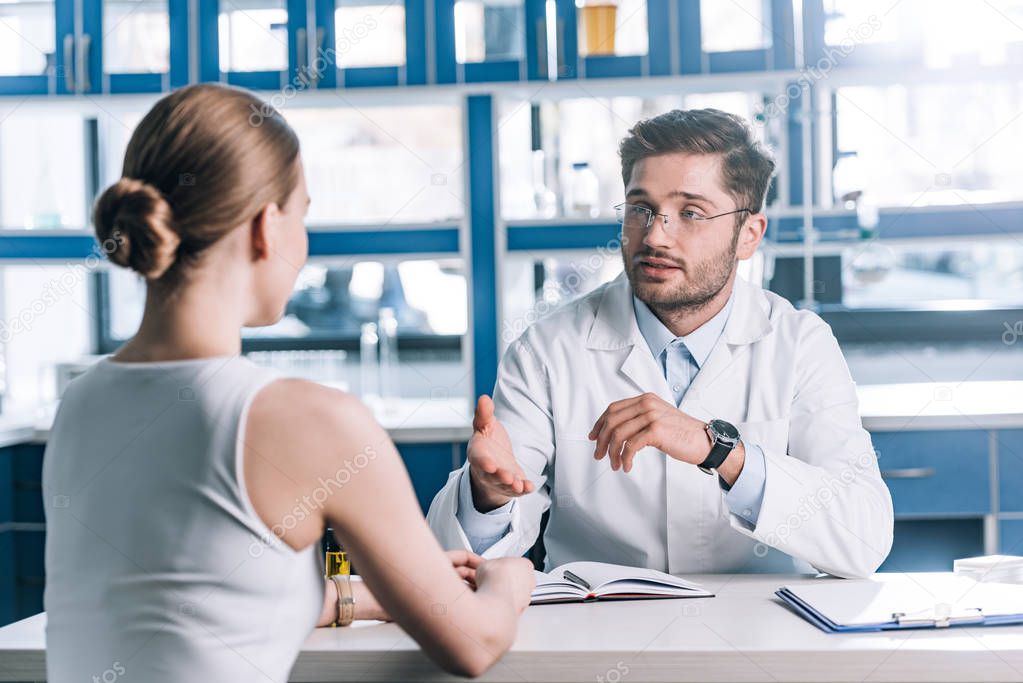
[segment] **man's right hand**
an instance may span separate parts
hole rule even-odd
[[[468,444],[467,454],[474,505],[481,512],[487,512],[503,505],[513,498],[533,492],[536,486],[527,478],[514,456],[510,439],[505,429],[494,415],[494,405],[490,397],[483,395],[478,400],[473,423],[474,432]]]

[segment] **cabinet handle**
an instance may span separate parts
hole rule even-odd
[[[934,476],[936,472],[935,468],[925,467],[919,467],[917,468],[910,468],[886,470],[881,470],[881,475],[883,479],[922,479]]]
[[[536,21],[536,50],[538,74],[544,78],[549,78],[547,61],[548,57],[547,51],[546,30],[546,19],[541,18]]]
[[[296,72],[297,80],[300,82],[307,77],[306,71],[307,65],[307,33],[305,28],[298,28],[296,31]]]
[[[565,20],[560,18],[556,20],[557,40],[557,72],[554,76],[559,79],[566,71],[565,47]]]
[[[313,64],[318,64],[320,56],[322,52],[325,35],[325,30],[321,27],[316,29],[315,51],[313,57]],[[312,68],[311,78],[312,88],[316,88],[323,75],[322,70],[319,66]],[[324,61],[324,68],[327,66]]]
[[[81,74],[81,86],[82,92],[87,92],[91,90],[91,85],[89,73],[91,42],[91,36],[88,34],[84,34],[80,37],[79,46],[79,61],[82,67]]]
[[[74,92],[75,88],[74,65],[75,67],[74,48],[74,34],[67,34],[64,36],[63,47],[64,71],[65,86],[68,92]]]

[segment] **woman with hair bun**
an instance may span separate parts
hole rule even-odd
[[[485,561],[464,551],[445,554],[427,528],[398,452],[369,411],[354,397],[308,381],[283,378],[241,356],[241,328],[274,324],[281,316],[308,251],[304,217],[309,203],[297,138],[280,114],[246,91],[213,84],[185,87],[161,99],[138,125],[127,147],[122,177],[98,197],[93,216],[97,236],[112,263],[132,269],[146,280],[144,316],[135,337],[67,386],[45,453],[47,669],[50,682],[104,678],[112,670],[123,682],[286,680],[302,643],[314,627],[364,618],[390,618],[402,626],[443,669],[465,675],[480,675],[509,647],[534,582],[530,563],[520,558]],[[365,581],[324,581],[319,541],[327,525],[344,542]],[[250,111],[261,111],[260,126],[250,124]]]

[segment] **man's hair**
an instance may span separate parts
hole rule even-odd
[[[761,143],[754,138],[751,128],[741,117],[715,109],[675,110],[636,123],[619,145],[619,153],[621,158],[623,182],[629,184],[635,163],[644,158],[677,152],[720,155],[722,162],[722,175],[726,190],[736,201],[739,208],[747,208],[755,212],[761,212],[775,166],[773,159]]]

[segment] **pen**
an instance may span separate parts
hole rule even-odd
[[[592,590],[590,584],[580,577],[571,572],[567,570],[563,570],[563,576],[570,581],[579,585],[586,589],[588,591]]]

